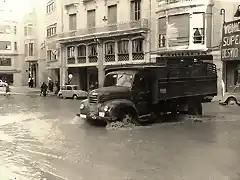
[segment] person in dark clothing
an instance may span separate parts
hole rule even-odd
[[[31,77],[30,82],[30,88],[33,88],[33,79]]]
[[[60,90],[60,83],[59,85],[58,81],[55,82],[56,90],[55,94],[57,94]]]
[[[52,81],[50,80],[48,84],[49,90],[51,92],[53,92],[53,87],[54,85]]]
[[[46,94],[48,87],[46,83],[44,81],[41,86],[41,95],[42,93],[45,97],[46,95]]]

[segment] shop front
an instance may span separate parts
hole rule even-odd
[[[68,70],[68,84],[77,85],[81,88],[80,89],[87,91],[92,87],[97,88],[98,82],[98,70],[96,66],[91,66],[93,67],[69,67]],[[70,77],[72,78],[69,78]]]
[[[231,90],[236,85],[240,83],[240,19],[238,20],[225,23],[224,22],[223,29],[222,37],[221,54],[221,58],[223,65],[223,84],[225,91],[226,92]]]

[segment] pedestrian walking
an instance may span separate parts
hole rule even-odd
[[[30,78],[30,88],[33,88],[33,82],[34,84],[33,79],[33,78]]]
[[[30,81],[31,83],[31,77],[29,77],[28,82],[29,89],[31,86]]]
[[[8,83],[7,83],[5,91],[7,97],[8,95],[9,97],[11,89],[10,88]]]

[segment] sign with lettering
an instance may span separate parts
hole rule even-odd
[[[240,19],[238,20],[225,23],[224,22],[223,28],[222,37],[221,54],[221,59],[224,60],[240,60]]]

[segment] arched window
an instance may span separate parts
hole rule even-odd
[[[143,38],[137,38],[139,39],[134,39],[132,42],[132,52],[135,53],[142,53],[143,51]]]
[[[67,58],[74,58],[75,48],[74,46],[71,46],[67,47]]]
[[[107,42],[105,45],[105,55],[115,55],[115,42]]]
[[[84,45],[79,45],[77,48],[77,56],[80,57],[86,57],[86,46]]]
[[[90,44],[88,47],[88,56],[97,56],[97,44]]]
[[[122,40],[118,42],[118,53],[121,54],[128,54],[129,52],[128,48],[129,42],[128,40]]]

